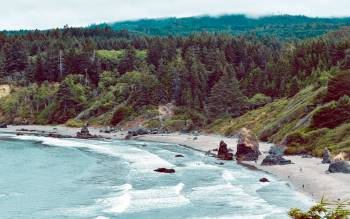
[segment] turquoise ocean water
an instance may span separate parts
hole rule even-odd
[[[229,161],[222,165],[216,164],[217,160],[202,153],[170,144],[148,142],[126,141],[104,141],[50,138],[29,136],[18,136],[7,134],[0,134],[0,219],[24,218],[43,219],[70,219],[91,218],[95,219],[132,218],[246,218],[258,219],[263,218],[288,218],[286,213],[290,207],[308,208],[312,200],[292,189],[287,182],[278,180],[269,174],[258,171],[253,171]],[[176,174],[163,174],[152,171],[160,167],[167,167],[176,169]],[[270,179],[271,183],[259,183],[260,177],[266,177]],[[183,154],[184,158],[175,158],[175,154]]]

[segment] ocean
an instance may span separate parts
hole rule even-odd
[[[226,161],[222,166],[215,158],[207,156],[203,153],[172,144],[136,141],[60,139],[30,136],[19,136],[8,134],[0,134],[0,219],[22,218],[45,219],[86,219],[140,218],[144,219],[151,218],[171,219],[176,218],[232,218],[257,219],[288,218],[287,213],[290,208],[298,207],[306,210],[312,203],[311,199],[295,190],[288,182],[282,181],[267,173],[251,170],[232,161]],[[173,168],[176,172],[172,174],[165,174],[152,171],[160,167]],[[271,182],[265,183],[258,182],[261,177],[267,177]],[[185,157],[174,157],[179,154]]]

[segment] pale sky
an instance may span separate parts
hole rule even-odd
[[[146,18],[181,17],[185,17],[199,15],[216,15],[237,13],[255,16],[278,14],[305,15],[315,17],[339,17],[350,16],[350,0],[0,0],[0,30],[29,29],[44,29],[62,27],[66,24],[70,26],[86,26],[90,24],[96,23],[120,21],[124,20]]]

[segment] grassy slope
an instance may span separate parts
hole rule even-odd
[[[277,100],[261,108],[251,111],[240,117],[232,119],[226,119],[218,120],[209,127],[210,131],[226,135],[234,135],[236,131],[243,127],[247,127],[253,130],[262,140],[269,141],[279,144],[283,144],[288,146],[287,152],[292,153],[301,153],[311,151],[316,155],[320,155],[325,147],[329,148],[335,153],[342,151],[346,151],[350,152],[350,123],[345,123],[333,129],[324,128],[322,129],[311,129],[310,124],[313,114],[321,105],[320,100],[327,88],[315,88],[310,86],[301,91],[294,97]],[[286,140],[288,135],[291,139],[294,135],[301,139],[300,142],[291,144]]]

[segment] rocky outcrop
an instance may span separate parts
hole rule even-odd
[[[7,124],[3,123],[0,123],[0,128],[7,128]]]
[[[173,169],[161,168],[156,169],[154,170],[155,172],[166,173],[175,173],[175,170]]]
[[[271,154],[269,155],[262,161],[261,165],[281,165],[292,164],[291,160],[288,160],[284,158],[280,155]]]
[[[333,161],[329,166],[329,167],[328,171],[332,173],[349,173],[350,175],[350,164],[346,161]]]
[[[262,178],[258,181],[266,183],[264,182],[271,182],[266,178]]]
[[[233,160],[233,154],[229,152],[228,147],[227,149],[227,145],[224,141],[220,141],[218,153],[218,158],[224,160]]]
[[[336,161],[346,160],[349,161],[350,159],[350,153],[342,152],[339,153],[339,154],[335,156],[333,160]]]
[[[128,135],[134,136],[143,135],[149,134],[149,130],[143,127],[136,127],[138,128],[130,129],[128,131]]]
[[[259,150],[259,143],[257,137],[249,130],[245,128],[244,128],[239,131],[238,136],[237,152],[236,153],[237,160],[244,161],[253,161],[258,160],[259,155],[261,154]]]
[[[83,126],[81,130],[82,131],[77,132],[76,137],[77,138],[88,139],[92,139],[103,138],[100,136],[90,134],[89,130],[88,129],[88,124],[87,124]]]
[[[323,152],[322,159],[322,163],[331,163],[332,160],[332,156],[329,150],[327,149],[329,148],[325,148]]]

